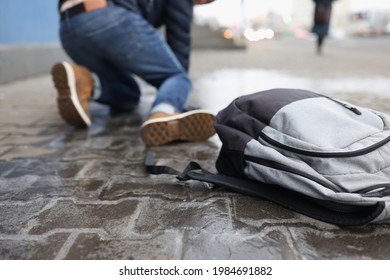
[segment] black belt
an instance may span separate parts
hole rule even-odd
[[[82,2],[60,13],[60,15],[61,21],[66,20],[64,19],[70,18],[77,15],[85,12],[86,10],[83,2]]]
[[[83,13],[87,11],[85,7],[84,2],[83,2],[73,6],[66,10],[60,13],[60,17],[61,21],[68,19],[79,14]],[[109,5],[111,4],[110,1],[107,1],[108,6]]]

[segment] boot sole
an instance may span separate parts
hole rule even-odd
[[[210,112],[203,110],[195,110],[177,115],[161,118],[149,120],[142,125],[140,131],[141,137],[145,144],[149,146],[157,146],[167,144],[174,141],[204,141],[216,133],[214,126],[215,116]]]
[[[65,62],[61,62],[53,66],[51,72],[53,79],[54,84],[58,92],[57,103],[59,111],[61,116],[67,123],[76,126],[80,126],[85,127],[91,125],[91,120],[90,118],[83,108],[80,102],[77,94],[76,83],[75,75],[72,67],[69,63]]]

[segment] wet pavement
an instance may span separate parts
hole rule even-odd
[[[150,176],[144,168],[145,153],[150,150],[156,153],[156,164],[166,164],[181,170],[192,159],[206,169],[215,171],[214,163],[221,143],[216,135],[203,143],[177,143],[161,147],[146,148],[140,140],[138,130],[153,99],[154,90],[145,85],[142,104],[134,114],[128,116],[112,117],[106,108],[96,104],[90,106],[94,124],[87,130],[75,129],[64,124],[57,113],[54,91],[49,74],[0,86],[0,259],[390,259],[390,221],[362,227],[344,229],[309,218],[263,200],[231,192],[219,187],[211,189],[209,185],[197,182],[178,182],[172,175]],[[193,50],[191,74],[194,82],[194,92],[188,103],[217,112],[237,96],[276,87],[304,88],[344,99],[354,103],[390,113],[390,47],[390,40],[371,40],[327,41],[324,55],[320,57],[314,54],[314,41],[279,40],[262,42],[250,46],[245,50]]]

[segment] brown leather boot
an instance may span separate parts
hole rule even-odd
[[[195,110],[183,113],[169,114],[157,112],[149,116],[148,120],[143,123],[140,131],[141,137],[145,144],[149,146],[157,146],[167,144],[174,141],[204,141],[215,134],[214,124],[215,116],[210,112],[203,110]]]
[[[86,68],[82,66],[74,64],[72,65],[66,62],[62,62],[54,65],[51,71],[53,81],[58,93],[57,102],[61,117],[69,124],[76,126],[81,126],[83,127],[90,126],[91,122],[91,118],[89,112],[89,104],[94,87],[94,83],[90,71]]]

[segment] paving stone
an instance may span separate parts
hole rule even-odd
[[[103,200],[117,200],[123,198],[129,197],[150,196],[155,196],[164,197],[170,199],[185,199],[187,193],[185,188],[176,182],[176,179],[171,177],[167,179],[164,183],[158,179],[150,179],[149,177],[141,178],[137,178],[126,176],[114,176],[107,185],[102,191],[99,198]]]
[[[290,247],[288,240],[284,232],[287,232],[285,227],[271,227],[255,234],[248,234],[244,232],[239,232],[225,231],[218,234],[213,234],[205,231],[197,232],[190,231],[185,234],[185,240],[183,250],[183,259],[227,259],[234,260],[257,259],[296,259],[293,248]]]
[[[26,175],[16,178],[8,179],[0,178],[0,201],[27,201],[31,199],[37,198],[37,195],[33,195],[34,191],[31,187],[39,178],[38,176],[30,175]],[[45,193],[42,197],[46,197]],[[11,193],[10,188],[13,188]]]
[[[298,220],[298,214],[292,211],[282,207],[274,203],[257,198],[252,197],[244,195],[242,196],[238,196],[234,198],[234,202],[235,214],[236,219],[242,222],[247,221],[253,221],[260,220],[258,221],[268,220],[266,221],[273,220],[273,222],[292,220]]]
[[[138,202],[133,200],[129,200],[118,202],[115,204],[88,204],[76,203],[70,200],[60,200],[52,207],[39,214],[35,219],[36,225],[31,228],[28,234],[38,235],[57,229],[80,229],[84,228],[89,229],[102,229],[112,235],[120,235],[125,234],[129,221],[131,217],[137,209]]]
[[[51,260],[55,259],[60,250],[67,239],[70,233],[55,233],[57,234],[50,235],[46,237],[43,237],[36,239],[26,236],[19,237],[9,236],[9,239],[0,236],[0,259],[5,260]]]
[[[294,246],[298,252],[298,259],[338,259],[342,260],[349,259],[389,259],[390,249],[387,245],[390,241],[390,237],[388,233],[388,227],[380,228],[371,225],[369,228],[362,231],[356,230],[341,230],[327,231],[311,229],[298,228],[294,230]]]
[[[184,169],[190,161],[195,161],[204,169],[214,172],[216,171],[215,166],[215,159],[217,158],[219,150],[219,146],[214,143],[212,140],[196,143],[191,143],[179,142],[168,145],[157,147],[150,148],[145,152],[150,152],[155,154],[154,164],[159,165],[167,165],[178,170],[179,171],[183,171]]]
[[[88,162],[73,162],[69,163],[65,162],[57,161],[50,158],[42,157],[36,157],[32,156],[31,158],[15,159],[15,163],[9,162],[3,165],[13,166],[2,176],[7,179],[17,178],[23,176],[27,174],[41,177],[46,176],[57,176],[61,178],[72,178],[76,176]]]
[[[150,198],[142,204],[139,216],[135,224],[134,231],[139,234],[145,234],[156,231],[160,231],[166,229],[177,229],[181,230],[186,229],[200,229],[215,233],[221,233],[232,228],[229,210],[229,201],[225,199],[212,198],[204,201],[179,201],[154,198]]]
[[[11,160],[17,158],[33,157],[46,156],[52,155],[56,153],[56,151],[47,149],[29,147],[21,146],[17,147],[16,147],[9,150],[5,153],[1,155],[0,160]]]
[[[133,177],[144,177],[149,176],[142,163],[137,163],[122,161],[92,160],[85,164],[84,169],[80,171],[77,175],[77,179],[86,178],[111,178],[115,176],[127,175]]]
[[[0,201],[29,201],[41,198],[76,198],[84,200],[97,200],[105,184],[104,180],[87,179],[82,181],[69,179],[60,179],[57,177],[52,177],[48,176],[44,177],[39,177],[30,175],[26,175],[21,177],[5,180],[0,178]],[[11,193],[8,189],[12,187],[13,191]]]
[[[37,123],[37,121],[41,119],[45,116],[47,116],[47,114],[35,108],[24,108],[23,110],[19,110],[19,108],[11,108],[5,111],[3,107],[1,111],[0,109],[0,125],[11,125],[15,123],[15,120],[17,120],[19,125],[26,126],[31,126]]]
[[[11,147],[20,146],[34,146],[38,145],[42,143],[45,143],[51,140],[53,136],[51,135],[46,136],[38,135],[32,136],[26,135],[22,137],[18,135],[10,135],[2,139],[0,139],[0,146],[13,146]]]
[[[8,146],[0,146],[0,158],[1,160],[3,155],[4,155],[12,149],[12,147]]]
[[[14,120],[14,125],[1,125],[0,123],[0,135],[5,136],[13,135],[24,136],[34,136],[38,135],[43,128],[38,126],[37,127],[33,126],[19,126],[15,124],[18,120]]]
[[[77,146],[75,148],[69,147],[71,148],[66,148],[65,147],[63,156],[61,158],[66,162],[88,161],[96,159],[99,160],[104,159],[108,161],[114,161],[119,159],[118,153],[117,151],[101,150],[92,150],[87,147],[83,147]]]
[[[98,199],[102,190],[106,184],[105,180],[91,178],[91,179],[76,180],[74,179],[61,179],[48,177],[44,177],[37,180],[24,194],[25,196],[30,197],[42,196],[51,197],[72,197],[78,199],[87,201],[91,200],[93,201]]]
[[[7,234],[20,234],[29,229],[29,223],[33,218],[36,215],[45,207],[50,200],[44,199],[40,200],[34,200],[24,203],[9,203],[11,202],[4,203],[0,203],[0,235]]]
[[[96,234],[80,234],[75,241],[65,258],[66,259],[105,259],[112,260],[110,259],[145,260],[166,260],[181,259],[182,235],[174,231],[164,231],[155,235],[128,239],[115,239],[105,240],[101,238]]]
[[[5,175],[8,174],[14,170],[18,165],[23,163],[23,161],[21,160],[8,161],[0,160],[0,174],[1,178],[4,178]]]

